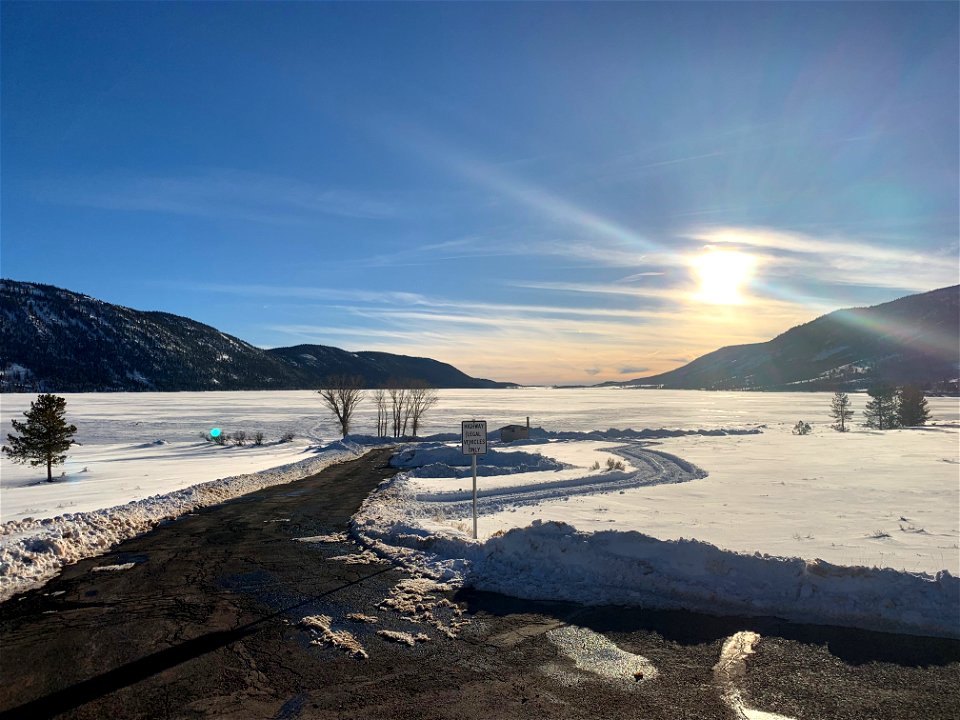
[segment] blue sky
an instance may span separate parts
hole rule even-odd
[[[958,282],[958,7],[956,3],[564,4],[3,3],[2,10],[2,276],[50,283],[119,304],[187,315],[265,347],[311,342],[424,355],[452,362],[471,374],[521,382],[596,382],[661,372],[721,345],[764,340],[836,307],[870,304]]]

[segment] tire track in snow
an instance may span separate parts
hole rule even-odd
[[[494,512],[505,506],[535,505],[544,501],[564,497],[607,493],[640,487],[687,482],[708,476],[706,472],[693,464],[667,453],[648,449],[635,445],[623,445],[607,451],[629,461],[636,469],[629,471],[610,471],[550,482],[482,489],[478,489],[478,512]],[[472,490],[457,490],[446,492],[426,492],[414,494],[412,499],[421,503],[441,504],[452,509],[467,508],[472,502]]]

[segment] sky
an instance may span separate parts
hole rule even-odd
[[[309,343],[434,357],[476,376],[525,383],[592,383],[641,377],[672,369],[720,346],[763,341],[836,308],[872,304],[957,283],[960,165],[958,7],[957,3],[416,3],[2,3],[2,123],[0,127],[0,275],[52,284],[118,304],[185,315],[265,348]]]

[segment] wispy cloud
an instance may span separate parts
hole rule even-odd
[[[163,281],[163,285],[184,290],[218,293],[248,297],[298,299],[302,300],[340,302],[399,303],[410,305],[429,304],[430,300],[425,295],[402,291],[377,291],[305,286],[268,285],[262,284],[241,284],[205,283],[174,281]]]
[[[413,294],[408,296],[393,294],[357,295],[353,303],[340,301],[340,293],[318,288],[284,288],[285,293],[301,292],[303,300],[326,302],[325,324],[297,323],[270,324],[266,329],[285,338],[280,344],[307,343],[330,344],[354,350],[367,349],[429,355],[454,364],[475,375],[527,382],[573,383],[651,374],[678,366],[674,353],[678,350],[695,357],[723,344],[763,341],[802,320],[811,319],[809,309],[778,304],[753,308],[748,312],[735,308],[715,308],[709,313],[690,313],[689,305],[673,302],[662,308],[644,309],[585,307],[563,303],[549,304],[479,303]],[[225,286],[231,292],[240,292],[241,287]]]
[[[210,218],[242,220],[278,224],[301,224],[326,215],[357,219],[382,219],[395,217],[399,210],[395,203],[346,189],[319,186],[294,179],[237,170],[211,169],[187,175],[165,176],[100,176],[48,181],[37,188],[37,196],[45,201],[111,210],[163,213]]]
[[[687,232],[688,237],[712,245],[733,245],[745,248],[759,248],[766,251],[764,272],[771,275],[789,275],[802,282],[841,285],[852,285],[920,291],[958,283],[957,246],[935,252],[895,247],[880,243],[827,234],[821,236],[770,228],[744,227],[700,227]]]
[[[510,283],[511,286],[522,288],[597,295],[616,295],[630,297],[682,302],[690,299],[692,289],[679,289],[674,287],[660,288],[611,283],[559,282],[545,281],[519,281]]]
[[[628,255],[630,264],[638,264],[645,252],[662,252],[668,249],[638,229],[620,222],[579,202],[509,172],[508,166],[487,161],[409,124],[399,124],[384,136],[394,145],[409,150],[414,147],[421,158],[428,160],[480,188],[512,202],[529,213],[533,213],[541,224],[566,230],[557,235],[576,236],[575,242],[565,241],[559,244],[539,243],[535,252],[542,254],[560,254],[594,261],[619,255]],[[694,158],[679,158],[668,162],[682,161]]]

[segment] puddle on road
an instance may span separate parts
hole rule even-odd
[[[793,718],[774,713],[757,710],[747,706],[744,702],[736,681],[746,673],[746,658],[754,652],[753,648],[760,639],[760,635],[750,631],[741,631],[728,638],[723,644],[718,662],[713,669],[714,673],[720,684],[724,701],[734,713],[737,720],[794,720]]]
[[[604,636],[588,629],[576,626],[566,626],[558,629],[547,631],[546,636],[560,651],[574,662],[577,669],[600,677],[607,680],[638,685],[657,678],[658,672],[655,667],[647,658],[623,650]],[[584,677],[568,671],[558,664],[551,664],[543,669],[546,673],[565,685],[577,685]]]

